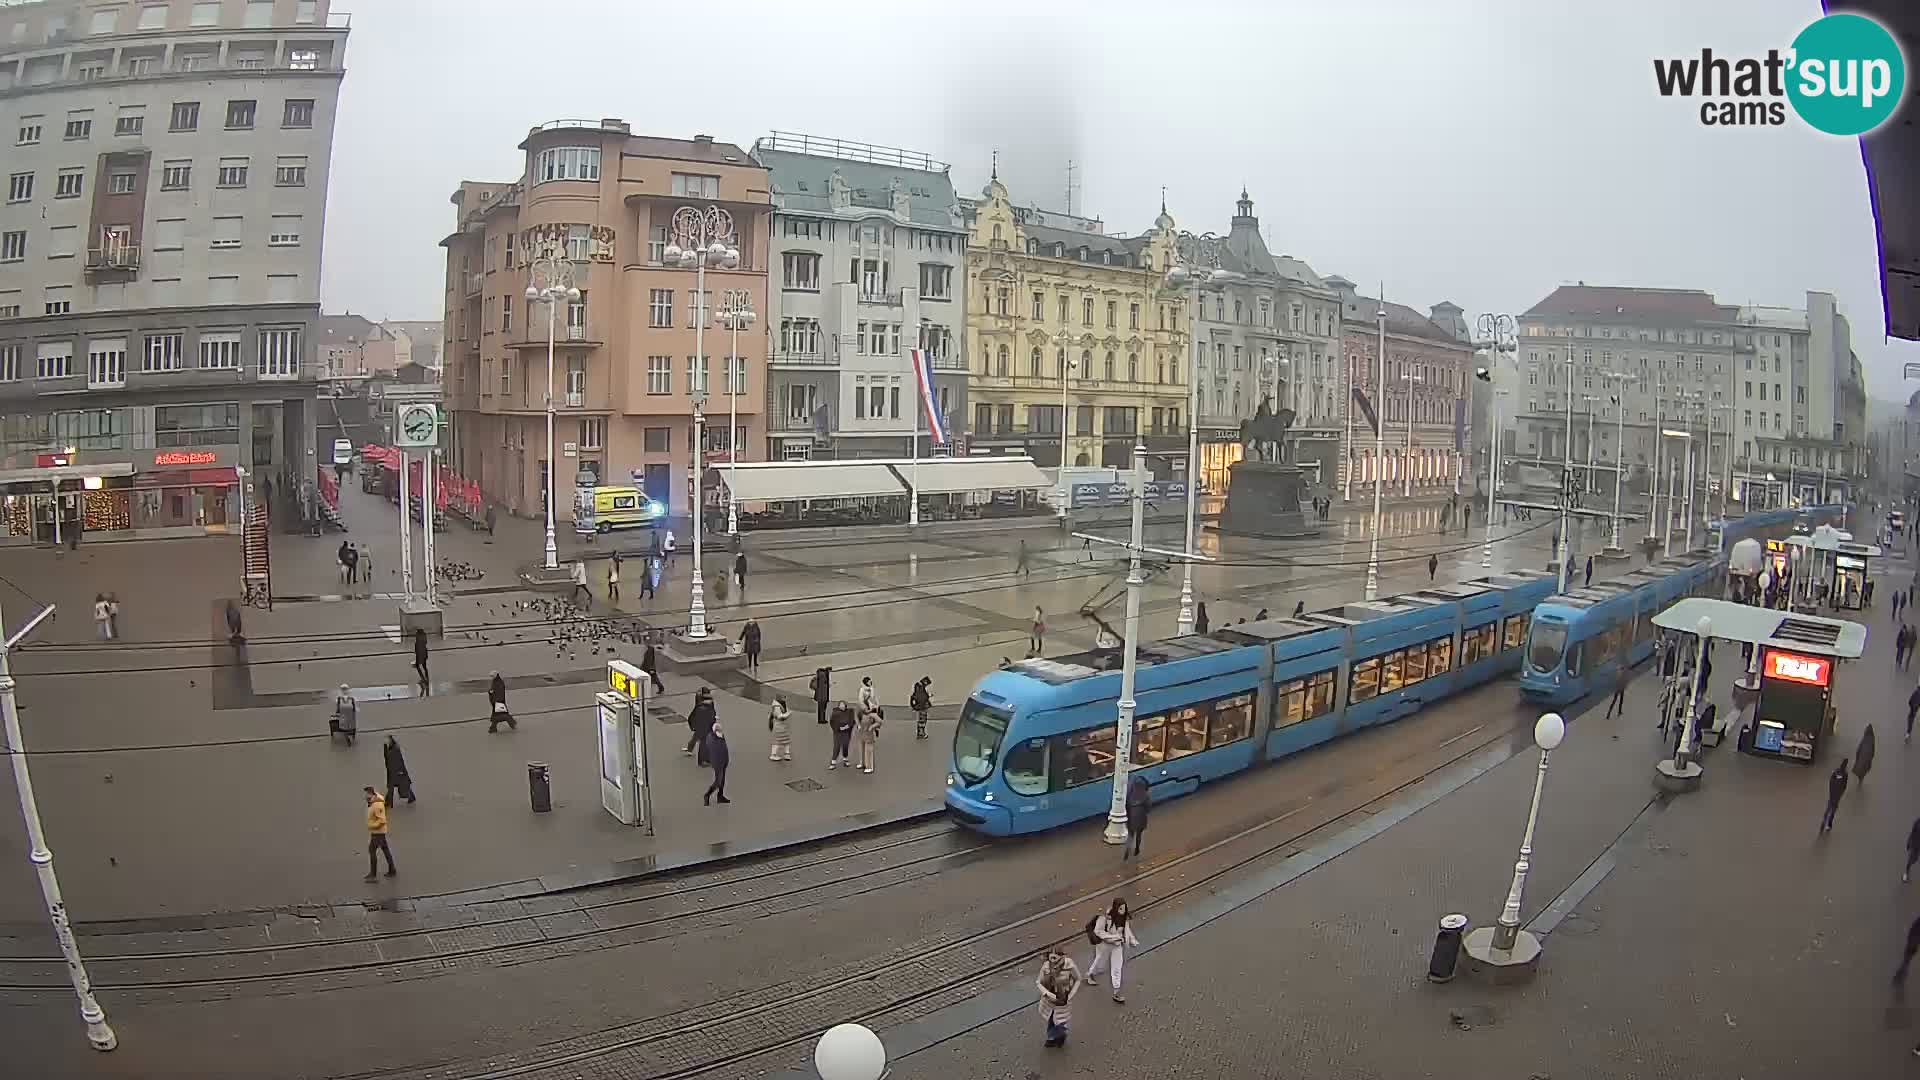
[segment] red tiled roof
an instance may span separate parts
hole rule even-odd
[[[1719,305],[1711,294],[1699,290],[1653,289],[1626,287],[1574,285],[1559,287],[1528,310],[1524,316],[1549,316],[1558,315],[1595,317],[1615,315],[1644,318],[1725,321],[1737,316],[1738,308]]]

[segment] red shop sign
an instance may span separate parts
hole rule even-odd
[[[1765,673],[1767,677],[1802,683],[1822,687],[1828,686],[1831,672],[1831,663],[1829,659],[1772,650],[1768,650],[1765,659]]]
[[[153,464],[157,467],[172,467],[210,465],[217,463],[217,453],[210,451],[156,451]]]

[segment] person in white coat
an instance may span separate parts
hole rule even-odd
[[[862,677],[858,695],[858,699],[861,713],[868,712],[874,710],[876,703],[875,691],[872,684],[871,677]]]
[[[1114,898],[1108,911],[1095,919],[1091,933],[1095,941],[1094,955],[1086,970],[1085,979],[1088,985],[1094,984],[1103,968],[1109,970],[1113,1001],[1117,1003],[1125,1003],[1121,992],[1125,950],[1129,947],[1137,947],[1139,943],[1130,926],[1129,912],[1124,899]]]

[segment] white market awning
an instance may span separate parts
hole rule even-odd
[[[905,496],[908,490],[887,466],[869,462],[837,461],[833,462],[760,462],[711,467],[709,473],[727,487],[736,501],[747,503],[811,499],[887,496]]]
[[[1711,637],[1853,660],[1863,655],[1868,629],[1861,623],[1809,614],[1784,612],[1735,602],[1690,596],[1678,601],[1654,617],[1653,623],[1660,628],[1694,634],[1702,617],[1709,618]]]
[[[1041,490],[1053,488],[1055,484],[1029,458],[997,457],[974,458],[933,458],[924,460],[917,464],[895,464],[894,469],[922,494],[946,494],[1008,490]]]

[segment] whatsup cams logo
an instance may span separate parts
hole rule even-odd
[[[1803,28],[1788,50],[1769,49],[1764,57],[1726,58],[1704,47],[1699,56],[1653,60],[1656,87],[1662,97],[1701,98],[1698,116],[1706,126],[1778,126],[1786,124],[1788,106],[1809,126],[1830,135],[1853,136],[1870,132],[1888,120],[1900,105],[1905,88],[1906,62],[1899,42],[1877,21],[1854,13],[1828,15]]]

